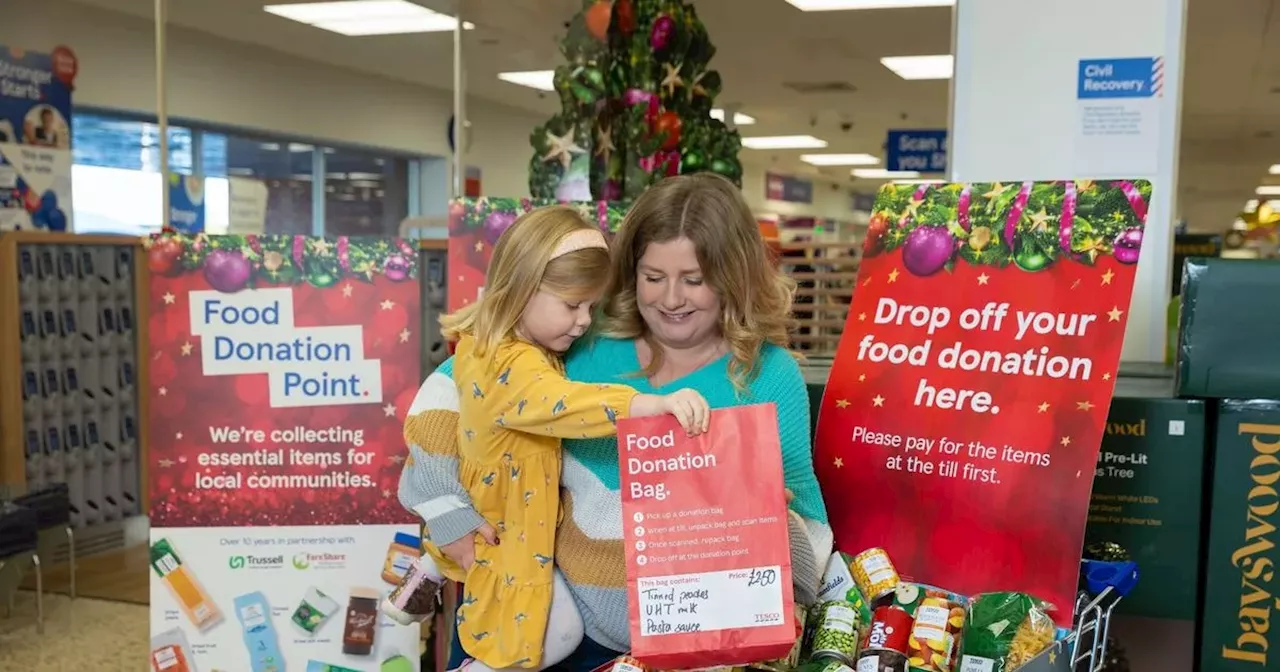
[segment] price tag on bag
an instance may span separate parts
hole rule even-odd
[[[709,432],[693,439],[686,435],[672,416],[623,420],[619,424],[619,453],[633,655],[654,669],[685,669],[756,662],[784,657],[795,642],[794,607],[781,455],[775,407],[771,403],[713,411]]]

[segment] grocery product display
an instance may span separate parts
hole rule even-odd
[[[80,531],[140,514],[140,490],[137,311],[136,298],[136,244],[132,240],[107,245],[101,238],[65,237],[59,243],[14,241],[16,268],[9,271],[17,291],[16,314],[12,316],[19,339],[13,371],[18,371],[21,411],[5,412],[5,449],[22,446],[24,471],[19,480],[6,473],[6,481],[22,483],[26,491],[37,491],[51,484],[66,483],[71,501],[71,524]]]

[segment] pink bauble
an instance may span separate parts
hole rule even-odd
[[[909,234],[903,246],[903,263],[906,269],[914,275],[922,277],[928,276],[942,270],[955,252],[954,240],[950,232],[945,227],[920,226]]]
[[[410,265],[408,260],[403,256],[399,254],[392,254],[386,261],[384,265],[384,275],[390,280],[397,282],[401,282],[408,278],[410,270]]]
[[[662,51],[669,45],[675,29],[675,22],[670,16],[662,15],[655,20],[652,28],[650,38],[651,48],[656,51]]]
[[[511,226],[517,217],[516,213],[499,211],[490,214],[486,217],[483,223],[483,231],[486,241],[491,245],[496,245],[499,238],[505,230]]]
[[[204,275],[210,286],[223,293],[233,293],[245,287],[251,275],[251,265],[239,251],[221,249],[210,252],[204,262]]]
[[[1139,259],[1143,236],[1143,229],[1134,226],[1119,233],[1113,243],[1113,254],[1117,261],[1126,264],[1136,264]]]

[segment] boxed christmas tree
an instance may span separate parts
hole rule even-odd
[[[1280,555],[1275,546],[1280,537],[1275,525],[1280,524],[1280,494],[1276,491],[1280,478],[1280,400],[1225,400],[1219,401],[1212,457],[1212,481],[1207,550],[1204,563],[1205,581],[1199,668],[1202,672],[1231,672],[1280,668],[1280,632],[1274,627],[1280,583],[1275,567]]]
[[[1276,339],[1280,332],[1280,265],[1272,261],[1193,258],[1185,261],[1177,373],[1178,391],[1181,396],[1216,398],[1280,398],[1280,351]]]
[[[1202,490],[1207,424],[1205,401],[1171,398],[1170,381],[1155,383],[1165,388],[1161,396],[1134,395],[1132,381],[1121,377],[1111,405],[1093,482],[1091,507],[1086,534],[1086,554],[1108,560],[1132,559],[1139,563],[1143,576],[1134,590],[1117,608],[1123,613],[1158,618],[1193,620],[1195,616],[1201,534]]]

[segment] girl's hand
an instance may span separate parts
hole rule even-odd
[[[689,436],[696,436],[707,431],[709,427],[710,408],[704,397],[696,391],[687,388],[662,397],[662,407],[664,411],[675,416],[679,423]]]
[[[490,545],[498,545],[498,538],[495,529],[486,522],[476,529],[472,534],[466,535],[451,543],[439,547],[440,552],[455,563],[464,571],[468,571],[475,560],[475,549],[478,537]]]

